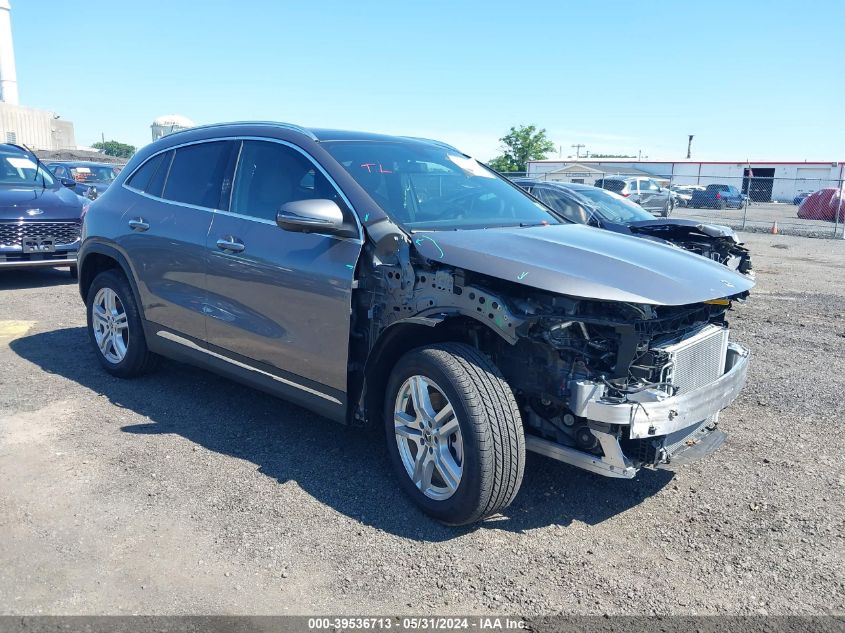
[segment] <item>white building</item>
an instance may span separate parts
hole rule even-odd
[[[155,141],[162,137],[172,133],[191,128],[195,126],[194,122],[186,117],[176,114],[164,115],[159,117],[154,120],[151,126],[152,136],[152,140]]]
[[[529,161],[527,166],[528,176],[571,181],[579,181],[591,184],[603,175],[638,175],[630,171],[644,172],[658,180],[675,185],[700,184],[732,184],[746,193],[750,187],[752,200],[760,202],[768,201],[789,202],[799,193],[815,191],[822,188],[841,186],[845,175],[845,162],[841,161],[714,161],[646,161],[611,159],[580,159],[574,160],[550,159]]]
[[[8,0],[0,0],[0,142],[26,145],[34,149],[55,150],[75,148],[75,141],[73,123],[61,119],[53,112],[31,108],[19,105],[17,78],[11,26],[11,8]]]

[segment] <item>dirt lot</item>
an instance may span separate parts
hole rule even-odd
[[[721,420],[729,442],[707,460],[676,472],[643,472],[633,481],[608,480],[531,455],[522,491],[506,515],[471,529],[450,529],[429,521],[396,491],[379,433],[341,427],[290,405],[199,370],[169,362],[156,374],[134,381],[119,381],[101,372],[86,339],[83,307],[66,271],[0,272],[0,612],[9,614],[418,613],[602,614],[841,613],[845,610],[845,436],[842,425],[845,384],[845,242],[749,234],[760,282],[752,298],[733,313],[733,338],[748,345],[754,354],[748,388]]]

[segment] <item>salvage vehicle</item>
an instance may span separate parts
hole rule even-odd
[[[69,189],[76,183],[54,177],[32,152],[21,146],[10,144],[0,144],[0,269],[30,267],[69,267],[72,277],[76,276],[77,253],[80,243],[82,217],[89,202]]]
[[[114,180],[121,169],[119,165],[86,161],[55,161],[47,164],[47,168],[58,177],[75,181],[74,189],[77,194],[93,200],[106,190]]]
[[[518,178],[513,181],[545,204],[572,221],[622,233],[673,244],[723,264],[739,273],[753,277],[750,253],[740,242],[734,231],[726,226],[706,224],[694,220],[670,218],[658,219],[627,199],[612,192],[585,184],[554,181],[541,181],[524,178]]]
[[[706,186],[704,190],[693,191],[692,196],[687,206],[691,208],[710,208],[722,210],[730,208],[742,209],[746,203],[747,197],[743,194],[733,185],[721,184],[711,184]]]
[[[754,283],[721,265],[678,248],[570,222],[482,164],[447,144],[429,140],[297,127],[279,123],[237,123],[199,127],[171,134],[141,149],[86,215],[80,257],[80,293],[86,304],[89,337],[100,364],[110,374],[127,379],[151,370],[161,356],[187,361],[280,396],[342,423],[382,425],[400,487],[427,513],[448,524],[470,524],[500,511],[513,500],[522,483],[526,449],[608,477],[633,478],[640,468],[673,465],[710,454],[726,437],[717,427],[719,413],[737,397],[746,379],[749,352],[730,340],[726,317],[733,301],[744,298]]]

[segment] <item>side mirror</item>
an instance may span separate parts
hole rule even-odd
[[[306,200],[294,201],[284,204],[277,213],[276,220],[278,226],[285,230],[293,232],[320,233],[345,237],[358,237],[358,232],[356,228],[344,222],[343,212],[334,201],[326,199],[308,199]]]
[[[69,178],[60,178],[61,184],[66,187],[69,188],[75,188],[77,184],[77,181],[73,179]]]

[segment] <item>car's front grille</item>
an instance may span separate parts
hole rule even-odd
[[[660,349],[669,355],[669,362],[664,379],[678,389],[677,393],[682,394],[703,386],[717,379],[724,373],[729,331],[724,327],[709,325],[694,335],[675,344]]]
[[[80,224],[76,222],[48,222],[16,221],[14,222],[0,222],[0,246],[22,246],[23,240],[27,238],[52,238],[54,245],[65,245],[72,244],[80,238]]]

